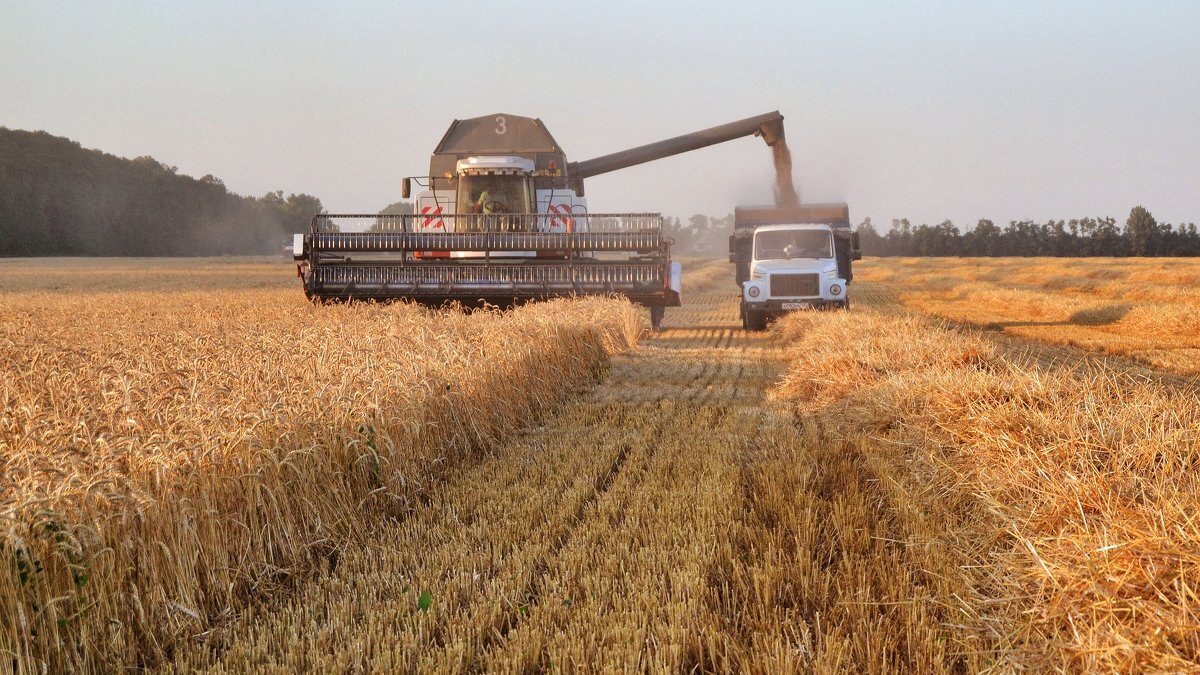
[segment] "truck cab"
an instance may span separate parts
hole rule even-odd
[[[847,309],[849,305],[848,286],[852,279],[851,261],[860,258],[856,234],[850,231],[845,204],[800,206],[792,209],[740,208],[735,211],[735,233],[730,239],[731,261],[738,265],[737,278],[741,293],[740,311],[743,325],[746,330],[764,330],[769,320],[787,312],[804,309]]]

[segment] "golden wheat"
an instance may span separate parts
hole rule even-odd
[[[469,315],[393,306],[310,306],[263,265],[218,260],[199,265],[112,262],[13,269],[0,282],[5,301],[0,348],[15,384],[5,386],[3,442],[25,444],[4,473],[19,479],[21,513],[4,543],[35,551],[54,587],[22,584],[11,548],[0,587],[3,639],[21,668],[101,670],[148,665],[170,671],[253,672],[469,671],[966,672],[1194,669],[1200,649],[1194,604],[1200,577],[1195,471],[1200,452],[1200,404],[1194,391],[1093,364],[1081,369],[1021,357],[990,332],[962,330],[883,305],[905,278],[943,299],[982,291],[920,261],[892,261],[859,291],[859,310],[793,314],[764,335],[736,330],[736,293],[728,263],[693,260],[683,309],[668,311],[665,331],[629,351],[643,322],[624,302],[590,301]],[[1046,296],[1007,295],[994,311],[1057,320],[1061,293],[1077,285],[1019,261],[995,261],[994,278],[1045,286]],[[22,643],[19,622],[66,620],[57,634]],[[1113,270],[1087,268],[1082,275],[1081,286],[1112,281]],[[1104,307],[1084,303],[1070,310],[1104,322]],[[221,279],[218,293],[185,290],[203,278]],[[81,292],[87,280],[126,293]],[[52,520],[37,512],[50,503],[68,503]],[[52,502],[29,501],[38,488]]]
[[[188,268],[170,262],[137,270],[115,263],[89,267],[21,264],[5,277],[0,323],[0,407],[2,556],[11,573],[0,575],[0,654],[11,654],[18,670],[115,670],[159,661],[182,638],[206,629],[245,603],[295,579],[376,517],[408,511],[440,471],[537,418],[541,411],[595,378],[612,350],[627,349],[641,329],[641,318],[628,303],[599,299],[538,305],[510,312],[432,312],[405,305],[310,306],[296,287],[259,290],[263,265],[248,276],[219,262]],[[206,272],[218,288],[202,288]]]
[[[1189,374],[1200,374],[1200,261],[1193,259],[1149,258],[887,258],[871,260],[862,267],[859,280],[888,289],[907,307],[953,321],[997,329],[1022,338],[1128,356],[1149,365]]]
[[[1200,529],[1194,516],[1199,507],[1195,468],[1200,464],[1200,402],[1194,390],[1183,390],[1117,373],[1015,363],[980,335],[965,335],[917,317],[861,311],[846,316],[793,316],[780,328],[796,340],[796,361],[775,396],[796,405],[803,418],[830,420],[839,434],[868,441],[875,452],[902,452],[910,469],[943,489],[913,505],[946,525],[920,545],[945,547],[954,561],[965,588],[963,633],[987,645],[1002,668],[1104,671],[1191,670],[1200,656],[1200,619],[1195,610],[1200,581]]]

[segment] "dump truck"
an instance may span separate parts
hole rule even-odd
[[[805,309],[848,309],[850,305],[849,286],[853,278],[852,261],[861,259],[858,235],[850,228],[848,206],[843,203],[802,204],[791,207],[736,207],[734,215],[734,233],[729,237],[730,261],[735,264],[735,279],[741,294],[740,314],[744,330],[762,331],[770,320],[790,311]]]
[[[456,302],[465,307],[506,306],[550,298],[616,293],[650,309],[652,326],[659,329],[666,307],[681,305],[681,266],[670,258],[671,241],[664,233],[660,213],[591,213],[587,207],[583,179],[754,134],[772,146],[783,139],[783,117],[776,111],[584,161],[569,162],[563,150],[540,119],[497,113],[453,122],[432,153],[428,175],[402,178],[402,196],[408,200],[416,183],[414,213],[401,215],[357,214],[317,214],[306,233],[293,235],[293,254],[306,295],[313,300],[408,300],[434,307]]]

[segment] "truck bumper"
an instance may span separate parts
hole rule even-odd
[[[744,303],[744,308],[750,311],[765,312],[773,315],[801,309],[830,309],[843,306],[844,298],[837,300],[830,300],[822,298],[808,298],[804,299],[790,299],[784,300],[770,299],[759,301],[748,301]]]

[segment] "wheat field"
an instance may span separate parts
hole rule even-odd
[[[1188,258],[873,258],[861,266],[860,281],[889,288],[904,306],[938,317],[997,330],[1015,337],[1129,357],[1147,365],[1193,375],[1200,374],[1200,260]]]
[[[524,672],[535,670],[694,672],[948,672],[1196,670],[1200,652],[1200,533],[1195,517],[1200,401],[1187,379],[1157,379],[1100,361],[1030,358],[990,321],[915,304],[953,291],[913,277],[907,261],[866,261],[852,311],[792,314],[761,335],[738,330],[736,292],[728,262],[688,261],[683,307],[668,311],[662,333],[644,334],[644,316],[620,300],[593,299],[466,315],[397,305],[309,306],[281,262],[217,261],[0,262],[0,359],[4,362],[0,531],[0,653],[20,672],[144,669],[175,672]],[[1045,261],[998,261],[1007,277],[1036,282]],[[931,261],[948,279],[957,261]]]
[[[10,654],[20,669],[109,671],[161,662],[179,640],[219,621],[250,600],[291,584],[334,554],[342,543],[379,518],[408,512],[447,467],[501,440],[600,375],[610,353],[629,348],[641,330],[641,318],[628,303],[604,299],[534,305],[511,312],[430,312],[406,305],[309,305],[286,275],[287,266],[225,262],[105,263],[4,263],[0,320],[2,494],[0,500],[1,554],[12,572],[0,576],[0,654]]]

